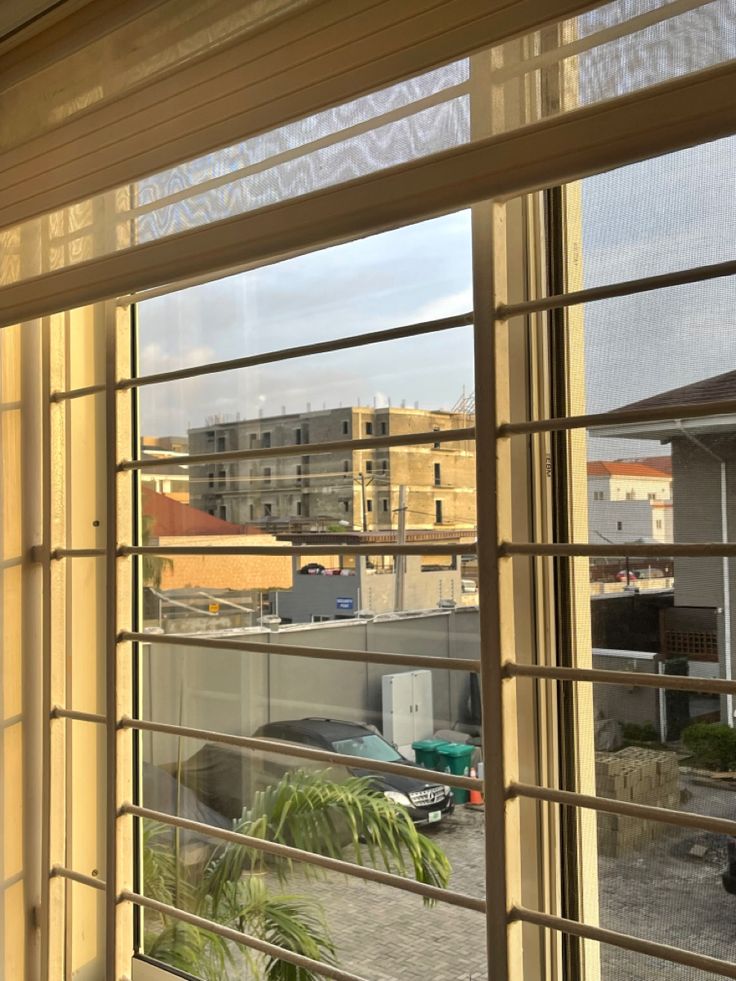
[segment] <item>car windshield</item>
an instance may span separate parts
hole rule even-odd
[[[396,749],[379,735],[371,733],[361,736],[333,741],[332,745],[336,752],[358,757],[391,762],[403,759]]]

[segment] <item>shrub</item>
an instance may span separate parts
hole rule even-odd
[[[710,769],[723,770],[733,769],[736,765],[736,731],[725,724],[696,723],[685,729],[682,734],[682,738],[685,745],[692,753],[698,764]]]
[[[626,740],[640,742],[658,742],[659,736],[655,728],[651,722],[647,722],[643,724],[631,723],[623,723],[623,735]]]

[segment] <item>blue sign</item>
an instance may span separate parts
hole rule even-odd
[[[339,610],[354,610],[354,602],[353,598],[349,597],[336,597],[336,608]]]

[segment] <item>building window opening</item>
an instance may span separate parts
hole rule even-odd
[[[435,524],[443,524],[443,502],[440,500],[435,500]]]

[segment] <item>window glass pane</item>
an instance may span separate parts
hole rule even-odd
[[[157,722],[274,740],[345,754],[357,763],[349,767],[166,734],[146,733],[142,736],[143,799],[151,808],[241,830],[354,862],[384,867],[383,846],[392,870],[480,898],[484,889],[483,812],[466,806],[468,791],[452,791],[440,777],[402,777],[371,770],[371,761],[400,762],[461,774],[482,768],[478,673],[281,653],[283,646],[477,660],[480,646],[475,557],[475,441],[435,442],[438,431],[471,427],[474,421],[472,330],[457,330],[146,387],[139,393],[139,458],[157,463],[140,470],[142,538],[148,544],[177,548],[265,546],[273,555],[147,555],[136,561],[142,588],[140,627],[161,639],[140,646],[142,715]],[[468,215],[458,215],[389,234],[138,305],[141,368],[150,371],[278,348],[467,310],[471,291]],[[483,917],[473,910],[423,906],[420,898],[330,875],[316,878],[298,864],[287,870],[249,852],[246,875],[227,875],[223,893],[244,902],[252,889],[277,906],[286,891],[299,897],[288,922],[308,916],[312,955],[330,958],[327,930],[343,967],[372,977],[394,949],[417,944],[402,976],[453,980],[457,973],[456,955],[446,939],[457,930],[471,942],[470,966],[480,972],[485,962]],[[222,863],[205,839],[186,833],[173,873],[180,904],[195,901],[189,890],[195,876],[202,887],[207,916],[237,923],[206,878]],[[185,966],[161,919],[146,913],[146,952],[173,966],[213,979],[213,943],[198,947],[199,962]],[[430,432],[427,444],[304,454],[306,444]],[[175,840],[170,831],[148,827],[149,858],[159,862]],[[452,255],[445,278],[427,276],[426,249],[438,257]],[[264,644],[259,652],[216,649],[219,638]],[[381,552],[381,544],[397,544],[400,534],[416,552],[401,558]],[[286,800],[291,810],[306,806],[311,819],[279,825]],[[426,859],[428,873],[405,862],[412,848]],[[156,867],[144,869],[144,889],[159,889]],[[217,454],[254,450],[252,457],[219,460]],[[213,455],[212,462],[188,464],[186,454]],[[250,912],[241,925],[264,932]],[[299,447],[298,454],[278,456],[278,447]],[[369,543],[370,554],[355,554],[349,549]],[[185,634],[191,645],[166,643]]]
[[[266,266],[236,276],[151,299],[139,305],[139,371],[142,375],[210,362],[250,356],[290,347],[330,340],[470,312],[472,305],[470,290],[470,213],[462,212]],[[457,332],[435,335],[445,346],[456,343]],[[373,357],[374,349],[369,347],[361,353]],[[370,284],[370,302],[366,302],[366,284]],[[411,396],[403,393],[396,400]]]
[[[732,136],[587,178],[582,184],[580,206],[583,225],[583,286],[588,287],[733,260],[734,190],[730,177],[735,141]],[[632,304],[651,327],[640,331],[641,344],[656,343],[656,323],[665,323],[663,304],[675,309],[674,297],[678,300],[682,322],[690,312],[693,328],[714,330],[716,320],[703,320],[703,290],[708,304],[728,304],[730,280],[720,280],[710,284],[691,285],[675,293],[651,294],[608,301],[609,311],[615,308],[620,325],[627,326]],[[590,306],[590,330],[602,331],[601,315]]]

